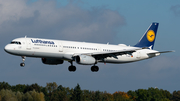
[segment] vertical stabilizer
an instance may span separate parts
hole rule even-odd
[[[139,41],[135,46],[136,47],[150,47],[148,48],[153,49],[154,45],[154,44],[156,37],[157,33],[156,35],[159,23],[152,23],[142,37]]]

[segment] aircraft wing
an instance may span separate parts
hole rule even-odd
[[[143,48],[139,48],[135,47],[130,49],[125,49],[116,51],[106,52],[101,52],[87,53],[77,54],[74,56],[81,55],[90,55],[97,59],[98,60],[109,57],[113,57],[117,59],[118,59],[117,56],[120,55],[126,54],[130,54],[130,55],[137,50],[141,50]]]

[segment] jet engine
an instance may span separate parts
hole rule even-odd
[[[79,55],[78,57],[77,55],[75,59],[78,64],[87,65],[92,65],[96,63],[96,61],[94,57],[86,55]]]
[[[64,60],[58,59],[46,58],[42,58],[42,62],[45,64],[52,65],[63,64]]]

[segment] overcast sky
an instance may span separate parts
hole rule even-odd
[[[180,41],[179,39],[180,35],[179,31],[180,23],[180,0],[158,0],[137,0],[88,0],[32,0],[0,0],[0,52],[1,56],[0,61],[1,61],[0,72],[0,82],[5,81],[12,85],[21,84],[30,84],[37,83],[42,86],[45,86],[47,82],[55,82],[59,85],[67,87],[74,88],[79,83],[82,89],[106,91],[112,93],[116,91],[124,91],[142,89],[148,89],[148,87],[157,87],[172,92],[176,90],[180,90],[180,56],[179,52],[180,50],[179,45]],[[19,65],[22,61],[21,57],[11,55],[5,52],[3,47],[15,38],[27,36],[30,37],[46,38],[64,40],[69,40],[91,42],[105,43],[109,42],[111,44],[120,44],[135,45],[152,22],[160,22],[154,49],[160,51],[173,50],[177,51],[173,53],[162,54],[161,56],[137,62],[125,64],[106,64],[99,63],[100,70],[96,74],[90,71],[90,66],[84,66],[74,63],[78,69],[73,73],[68,71],[69,62],[64,62],[64,64],[55,66],[47,65],[43,64],[39,58],[26,58],[26,66],[23,68]]]

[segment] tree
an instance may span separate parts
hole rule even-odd
[[[47,91],[46,87],[42,87],[41,90],[41,91],[44,95],[45,101],[50,101],[50,99],[48,95],[48,91]]]
[[[27,85],[26,86],[24,90],[24,93],[35,90],[35,91],[40,92],[41,92],[41,86],[39,86],[36,82],[35,84]]]
[[[48,91],[50,93],[55,90],[57,89],[58,85],[57,86],[56,82],[52,82],[54,83],[47,83],[46,88]]]
[[[67,92],[65,91],[53,91],[51,97],[51,99],[49,100],[54,101],[67,101],[68,100],[67,96]]]
[[[36,83],[31,85],[30,85],[29,89],[30,87],[30,91],[35,90],[35,91],[40,93],[41,91],[41,86],[40,86]]]
[[[23,93],[22,93],[18,91],[16,93],[16,97],[18,101],[22,101],[23,99]]]
[[[172,96],[172,100],[175,101],[180,101],[180,91],[174,91]]]
[[[78,83],[77,85],[74,89],[72,96],[72,100],[75,101],[81,101],[82,99],[82,92],[80,87]]]
[[[131,90],[127,92],[131,99],[136,100],[138,97],[135,91],[131,91]]]
[[[102,101],[102,93],[99,91],[95,91],[95,100],[93,101]]]
[[[17,92],[17,91],[21,92],[25,92],[26,86],[27,85],[23,85],[19,84],[18,85],[12,86],[11,89],[12,91]]]
[[[118,92],[113,93],[114,100],[117,101],[130,101],[129,97],[130,99],[130,97],[127,93],[118,91]]]
[[[35,89],[32,91],[26,92],[24,96],[24,101],[45,101],[44,96],[45,95],[41,92],[39,93],[35,91]]]
[[[103,95],[103,100],[101,101],[114,101],[113,96],[112,94],[108,93],[105,91]]]
[[[152,88],[148,88],[148,90],[143,89],[139,89],[135,91],[136,95],[137,95],[136,100],[139,101],[170,101],[171,97],[171,96],[170,92],[169,92],[165,90],[160,89],[160,91],[158,88],[154,88],[150,87]]]
[[[89,90],[83,90],[82,93],[82,101],[91,101],[91,94]]]
[[[165,97],[170,100],[171,98],[172,100],[172,95],[169,91],[160,89],[160,90]]]
[[[143,89],[139,89],[135,91],[138,97],[136,100],[139,101],[149,101],[148,98],[149,96],[150,99],[150,96],[148,94],[147,90]]]
[[[64,91],[66,89],[61,85],[60,84],[57,88],[58,91]]]
[[[0,90],[5,89],[9,89],[10,91],[11,87],[8,83],[3,81],[4,82],[0,82]]]
[[[6,89],[7,90],[3,89],[0,91],[1,99],[1,101],[18,101],[16,97],[15,93],[10,90]]]
[[[44,95],[41,91],[39,94],[40,101],[45,101],[44,96]]]
[[[33,101],[33,97],[31,96],[29,92],[26,92],[24,96],[24,100],[27,101]]]

